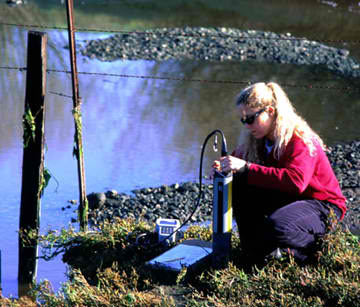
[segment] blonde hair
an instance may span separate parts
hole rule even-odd
[[[275,110],[274,135],[274,157],[278,160],[280,158],[290,140],[294,134],[302,139],[309,149],[310,155],[315,155],[316,148],[314,142],[318,142],[323,149],[327,150],[321,138],[314,132],[303,118],[297,114],[295,109],[284,91],[277,83],[271,82],[267,83],[256,83],[242,90],[236,99],[236,106],[243,104],[251,108],[264,108],[271,105]],[[242,129],[240,142],[242,145],[243,154],[245,159],[251,162],[263,163],[263,152],[265,139],[255,139],[247,129]]]

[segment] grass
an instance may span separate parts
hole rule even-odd
[[[48,259],[62,252],[64,261],[70,265],[69,279],[57,293],[53,292],[50,283],[46,281],[35,285],[28,297],[22,297],[18,300],[4,298],[0,300],[1,306],[177,306],[360,306],[360,253],[359,238],[337,225],[333,225],[332,229],[319,243],[319,251],[315,254],[311,263],[299,265],[290,255],[280,260],[273,260],[261,268],[253,267],[250,271],[243,268],[240,259],[241,251],[238,236],[232,236],[232,251],[228,268],[220,270],[207,268],[197,275],[186,279],[186,270],[179,275],[176,282],[172,284],[161,282],[143,264],[163,252],[166,248],[152,244],[154,225],[127,219],[112,224],[106,223],[96,231],[88,233],[76,232],[72,229],[48,233],[38,239],[44,254]],[[193,226],[184,234],[184,239],[192,238],[211,241],[211,228]],[[138,234],[147,233],[146,240],[137,245]]]

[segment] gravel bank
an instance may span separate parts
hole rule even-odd
[[[96,225],[105,220],[111,220],[115,217],[126,218],[126,217],[141,218],[145,219],[151,222],[155,222],[158,217],[167,218],[176,218],[183,222],[195,208],[199,190],[199,184],[192,182],[186,182],[184,183],[176,183],[170,186],[164,185],[157,187],[147,187],[142,189],[134,190],[132,195],[110,191],[103,193],[92,193],[88,195],[89,205],[90,209],[89,214],[89,221],[91,225]],[[344,193],[347,198],[348,211],[342,223],[354,233],[360,234],[360,141],[355,141],[348,144],[335,146],[330,148],[331,152],[327,154]],[[201,205],[193,216],[190,222],[203,222],[212,219],[212,202],[213,188],[211,184],[204,184],[203,189],[204,195]]]
[[[354,234],[360,235],[360,141],[354,141],[348,144],[338,145],[331,147],[331,151],[328,155],[330,161],[344,194],[347,199],[347,204],[348,210],[342,223],[351,230]]]
[[[150,30],[139,33],[116,34],[104,39],[86,41],[80,50],[83,55],[92,58],[96,58],[102,61],[112,61],[121,59],[132,60],[143,59],[161,61],[169,59],[188,59],[214,61],[245,61],[249,60],[302,65],[322,65],[328,69],[343,76],[356,78],[360,77],[360,64],[350,57],[348,50],[336,48],[302,38],[296,38],[289,33],[285,34],[278,34],[270,32],[224,28],[167,28]],[[177,218],[183,220],[192,212],[196,204],[199,188],[199,183],[175,183],[171,186],[149,187],[133,191],[133,196],[109,190],[105,193],[93,193],[88,196],[90,207],[90,224],[95,225],[106,219],[132,217],[138,218],[141,216],[149,221],[154,221],[159,217]],[[334,146],[328,155],[344,193],[348,200],[348,212],[343,223],[353,231],[360,234],[360,140],[347,144]],[[202,222],[211,219],[212,197],[212,184],[203,185],[204,197],[198,212],[192,217],[192,222]]]
[[[80,52],[85,56],[103,61],[112,61],[120,59],[132,60],[143,59],[150,60],[187,59],[217,61],[245,61],[250,60],[303,65],[324,65],[328,69],[344,76],[356,78],[360,77],[360,64],[351,58],[348,50],[335,48],[304,38],[293,37],[290,33],[284,34],[251,30],[242,30],[231,28],[186,28],[169,28],[155,29],[142,32],[131,32],[127,34],[115,34],[108,38],[88,41],[81,47]]]

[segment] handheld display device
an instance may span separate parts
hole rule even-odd
[[[156,221],[156,231],[158,234],[158,238],[159,242],[164,241],[164,243],[166,239],[169,243],[173,243],[176,242],[176,233],[172,233],[174,232],[180,227],[180,223],[179,220],[175,219],[170,219],[158,218]],[[170,237],[168,235],[172,234]]]

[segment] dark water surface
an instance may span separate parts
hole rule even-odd
[[[197,181],[201,146],[208,133],[217,128],[224,130],[230,148],[234,147],[241,127],[234,113],[233,98],[244,85],[222,82],[199,82],[118,77],[80,74],[80,92],[83,102],[84,147],[87,193],[114,189],[126,193],[136,188],[193,180]],[[324,44],[348,49],[351,55],[360,62],[360,3],[356,1],[262,1],[258,0],[246,1],[106,1],[76,1],[75,11],[76,25],[79,31],[76,35],[79,45],[86,39],[109,37],[109,31],[150,29],[158,27],[215,26],[262,30],[284,33],[315,40],[322,40]],[[78,68],[79,72],[95,72],[134,76],[152,76],[219,81],[274,81],[284,84],[299,85],[285,88],[298,110],[323,137],[329,145],[359,138],[360,90],[359,80],[350,80],[334,74],[322,67],[250,62],[233,63],[229,62],[216,63],[189,61],[116,61],[111,64],[78,56]],[[0,68],[0,154],[1,196],[0,213],[2,217],[0,243],[2,254],[2,286],[4,295],[17,295],[17,234],[21,186],[22,156],[22,117],[24,106],[25,80],[26,72],[13,69]],[[76,217],[75,206],[62,210],[71,199],[78,199],[78,185],[76,161],[72,156],[74,126],[71,112],[73,100],[52,93],[72,94],[70,74],[50,71],[47,76],[46,119],[46,144],[45,163],[58,182],[51,180],[42,200],[41,223],[42,233],[50,228],[68,227],[71,219]],[[0,67],[26,67],[27,34],[30,29],[48,32],[48,69],[69,70],[66,30],[12,26],[8,24],[39,25],[61,28],[66,27],[66,11],[63,1],[29,1],[25,6],[9,7],[1,0],[0,7]],[[56,290],[65,279],[64,266],[58,258],[50,263],[39,261],[38,280],[49,279]],[[208,149],[206,165],[217,155]],[[86,29],[98,29],[97,33]],[[343,90],[348,87],[359,90]],[[301,86],[312,84],[311,88]]]

